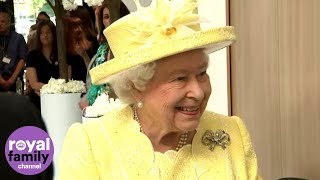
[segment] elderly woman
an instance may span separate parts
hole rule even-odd
[[[208,75],[206,71],[208,67],[208,54],[229,45],[235,40],[234,29],[230,27],[216,28],[205,30],[200,30],[198,25],[199,21],[198,15],[193,13],[198,4],[191,1],[176,0],[172,1],[164,0],[158,0],[146,8],[138,7],[138,11],[122,18],[110,26],[104,31],[115,59],[110,60],[91,70],[92,82],[98,84],[110,82],[116,94],[125,105],[110,112],[99,119],[83,124],[74,124],[70,129],[66,137],[60,161],[60,179],[67,179],[259,179],[256,156],[251,144],[248,133],[242,121],[237,117],[229,117],[205,111],[208,99],[211,92],[211,87]]]

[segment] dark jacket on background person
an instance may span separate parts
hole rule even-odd
[[[0,69],[0,73],[6,73],[10,75],[12,74],[19,60],[22,59],[26,60],[28,52],[28,49],[25,41],[22,35],[17,33],[13,31],[12,31],[6,36],[1,36],[6,45],[5,49],[5,52],[1,51],[0,52],[0,56],[1,58],[2,56],[1,61],[4,55],[8,56],[11,60],[9,64],[3,64],[2,62],[2,68]]]

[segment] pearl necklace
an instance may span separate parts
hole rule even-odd
[[[188,132],[186,132],[182,134],[181,133],[179,141],[176,148],[175,149],[176,151],[180,151],[178,150],[180,149],[185,145],[187,144],[188,134]],[[144,132],[140,123],[140,122],[137,112],[137,108],[135,107],[133,107],[134,113],[134,120],[137,121],[140,127],[140,132],[145,134],[145,132]]]

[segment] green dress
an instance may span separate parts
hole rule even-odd
[[[88,97],[89,105],[92,105],[98,96],[102,94],[102,93],[109,92],[111,89],[109,84],[108,83],[103,85],[95,85],[90,82],[90,88],[88,93]],[[108,46],[107,40],[106,42],[102,42],[99,47],[96,55],[96,59],[94,60],[93,67],[95,67],[103,63],[107,60],[106,57],[108,53],[109,49],[109,44]]]

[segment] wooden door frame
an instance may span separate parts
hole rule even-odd
[[[229,116],[232,115],[232,101],[231,84],[231,50],[229,45],[226,50],[226,54],[227,60],[226,58],[227,70],[227,85],[228,107],[228,114]],[[226,5],[226,25],[229,26],[230,26],[230,0],[227,0],[225,1]]]

